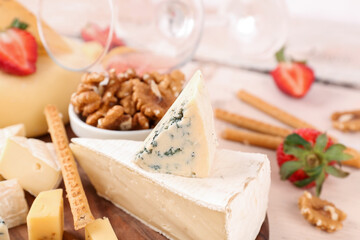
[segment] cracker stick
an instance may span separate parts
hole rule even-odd
[[[296,128],[311,128],[316,129],[315,127],[308,123],[274,106],[255,96],[251,94],[244,90],[240,90],[237,94],[238,98],[247,103],[258,109],[271,116],[289,126]]]
[[[268,134],[276,136],[285,137],[290,134],[292,133],[292,131],[288,129],[276,126],[256,120],[239,115],[220,109],[215,109],[215,115],[217,118],[233,124],[244,128],[262,133]]]
[[[64,182],[70,206],[74,221],[74,225],[75,231],[84,227],[89,223],[93,222],[94,218],[91,212],[81,181],[77,166],[72,153],[70,149],[65,129],[59,113],[56,107],[52,105],[48,105],[45,109],[45,113],[50,133],[61,167]]]
[[[360,153],[354,149],[350,148],[347,148],[344,152],[349,154],[353,156],[354,157],[346,161],[342,161],[342,164],[349,166],[356,167],[356,168],[360,168]]]
[[[227,128],[223,131],[222,136],[223,138],[228,140],[237,141],[247,145],[252,145],[266,148],[271,149],[277,149],[278,146],[282,143],[283,139],[284,138],[272,136],[264,134],[249,132],[242,131],[240,130]]]

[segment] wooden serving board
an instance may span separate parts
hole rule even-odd
[[[98,196],[94,188],[83,170],[78,166],[83,185],[90,205],[91,210],[95,218],[108,217],[112,225],[119,240],[166,240],[167,238],[156,232],[143,224],[139,221],[115,206],[110,202]],[[75,231],[73,227],[73,221],[70,208],[69,203],[65,197],[65,190],[64,191],[64,216],[65,220],[63,240],[77,240],[84,239],[84,230]],[[12,240],[28,240],[27,229],[26,224],[10,229],[10,236]],[[267,216],[256,239],[257,240],[269,240],[269,225]],[[29,208],[34,200],[33,196],[26,192],[25,193]],[[67,130],[69,138],[76,137],[68,125]],[[45,135],[39,139],[49,142],[51,140],[49,135]],[[59,186],[64,189],[64,185],[63,183]]]

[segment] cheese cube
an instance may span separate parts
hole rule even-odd
[[[192,240],[217,240],[221,239],[238,240],[251,240],[255,239],[265,218],[268,200],[268,196],[270,185],[270,164],[267,155],[246,153],[227,150],[217,150],[214,160],[213,167],[208,178],[190,178],[166,174],[148,172],[134,163],[135,156],[142,142],[119,140],[108,140],[73,138],[72,151],[97,191],[99,195],[109,200],[147,225],[171,239]]]
[[[63,189],[56,189],[42,192],[37,196],[32,205],[30,209],[29,213],[27,217],[27,223],[29,240],[49,239],[54,240],[62,240],[63,234],[64,221],[63,202]]]
[[[188,177],[207,177],[209,173],[214,156],[217,143],[214,125],[213,112],[203,79],[200,71],[197,71],[165,115],[146,139],[136,158],[136,163],[142,168],[148,171],[178,175]]]
[[[9,228],[15,227],[22,224],[26,222],[26,216],[28,212],[28,206],[24,194],[24,192],[20,185],[16,179],[11,180],[1,181],[0,184],[0,216],[2,216],[7,225],[8,229]]]
[[[101,219],[97,219],[93,222],[89,224],[85,227],[85,240],[117,240],[117,238],[112,227],[108,218],[105,218]]]
[[[7,226],[6,225],[4,220],[0,217],[0,240],[10,240],[10,239]]]
[[[24,189],[33,195],[36,196],[42,191],[53,189],[58,187],[62,179],[61,170],[56,155],[55,150],[52,143],[48,143],[35,139],[28,139],[24,137],[10,137],[7,141],[4,149],[0,158],[0,174],[7,179],[11,179],[16,178]]]

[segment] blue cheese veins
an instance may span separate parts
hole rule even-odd
[[[213,115],[211,105],[204,84],[201,74],[199,70],[193,77],[163,118],[158,124],[145,141],[143,146],[136,156],[135,162],[141,167],[148,171],[171,174],[189,177],[204,177],[208,176],[212,161],[214,157],[214,151],[216,147],[216,140],[214,128]]]

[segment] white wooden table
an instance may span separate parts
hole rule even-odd
[[[191,63],[183,68],[188,77],[197,69],[202,70],[210,92],[213,107],[217,107],[276,125],[283,126],[280,122],[245,104],[236,98],[236,93],[239,89],[243,88],[277,106],[313,124],[317,127],[335,136],[345,144],[360,150],[360,133],[345,134],[331,128],[330,114],[336,110],[359,109],[360,91],[315,83],[306,97],[300,100],[287,97],[279,91],[269,75],[262,74],[211,64]],[[286,181],[281,181],[279,175],[279,168],[277,164],[275,151],[245,145],[220,139],[220,147],[249,152],[258,152],[267,154],[271,162],[271,187],[268,211],[270,230],[270,239],[275,240],[285,239],[300,240],[321,239],[332,240],[353,240],[360,239],[360,170],[344,167],[345,170],[351,173],[346,179],[339,179],[331,176],[325,181],[321,197],[332,202],[338,207],[347,213],[348,217],[345,221],[343,229],[333,233],[327,233],[317,229],[309,224],[301,215],[297,205],[298,199],[303,192]],[[232,125],[216,120],[216,126],[218,137],[224,127]]]

